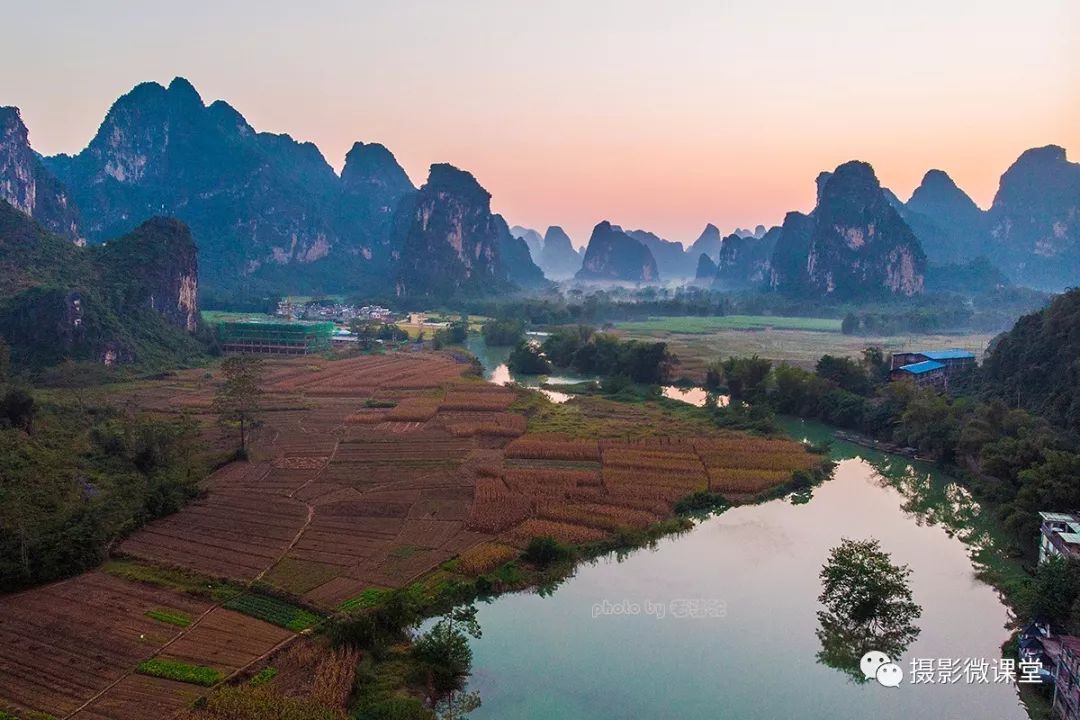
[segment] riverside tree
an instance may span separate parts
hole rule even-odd
[[[895,565],[876,539],[856,540],[844,538],[840,545],[832,549],[820,575],[823,589],[819,599],[824,608],[818,612],[819,626],[817,636],[822,646],[817,657],[819,662],[845,672],[858,682],[864,682],[865,678],[859,667],[859,661],[866,652],[873,650],[882,652],[895,662],[921,632],[915,623],[923,610],[913,599],[909,583],[910,569],[905,565]]]

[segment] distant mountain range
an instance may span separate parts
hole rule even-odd
[[[711,285],[721,290],[764,285],[778,290],[848,298],[888,294],[910,295],[922,291],[928,270],[934,270],[936,289],[955,286],[947,276],[966,277],[972,282],[1010,282],[1053,291],[1075,285],[1080,278],[1080,164],[1069,162],[1062,147],[1049,146],[1024,152],[1003,175],[991,209],[983,211],[941,170],[929,170],[906,204],[879,184],[869,164],[852,162],[818,176],[818,201],[811,214],[788,213],[782,226],[753,239],[735,234],[725,237],[718,252],[708,254],[718,265]]]
[[[572,277],[581,268],[584,252],[576,250],[566,232],[560,226],[549,226],[543,236],[536,230],[519,226],[515,226],[510,229],[513,235],[525,241],[529,249],[532,259],[541,269],[547,278],[553,280],[564,280]]]
[[[943,171],[931,169],[906,203],[881,186],[869,164],[849,163],[819,177],[819,201],[809,214],[790,212],[779,228],[739,229],[725,237],[710,223],[689,248],[644,229],[625,231],[606,222],[598,225],[584,253],[577,252],[557,225],[543,233],[508,224],[490,209],[490,196],[469,173],[447,165],[433,165],[425,186],[416,189],[389,149],[374,143],[356,143],[347,155],[341,175],[336,174],[313,144],[254,130],[237,110],[221,100],[206,105],[190,82],[178,77],[167,86],[143,82],[115,102],[88,146],[74,156],[39,157],[30,147],[28,131],[15,108],[0,108],[0,198],[57,236],[94,245],[129,232],[152,216],[173,216],[188,224],[198,247],[202,286],[232,292],[361,292],[444,298],[544,286],[545,278],[645,282],[689,280],[722,289],[759,287],[840,297],[921,293],[928,266],[961,266],[985,256],[1012,281],[1050,290],[1074,284],[1080,276],[1080,164],[1068,162],[1063,148],[1052,146],[1025,151],[1005,173],[990,210],[982,211]],[[709,264],[700,262],[703,254],[717,267],[711,280]]]
[[[541,273],[498,215],[491,214],[487,194],[469,174],[436,164],[425,188],[415,188],[390,151],[379,144],[355,143],[339,177],[313,144],[294,141],[290,136],[256,132],[236,110],[221,100],[206,105],[190,82],[178,77],[167,88],[155,83],[142,83],[115,102],[88,147],[76,155],[41,158],[31,151],[26,130],[14,109],[0,110],[0,196],[56,233],[95,244],[128,232],[153,215],[175,216],[189,225],[198,245],[204,285],[214,289],[292,292],[417,292],[425,296],[440,292],[495,292],[544,282]],[[438,226],[415,228],[419,207],[443,219]],[[451,206],[469,215],[467,228],[452,217]],[[427,288],[425,280],[445,276],[449,281]],[[483,250],[478,257],[465,257],[470,248]],[[451,191],[446,195],[431,190],[435,186]]]

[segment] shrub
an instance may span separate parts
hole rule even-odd
[[[268,666],[261,670],[249,680],[249,684],[253,686],[258,686],[268,684],[277,674],[277,670],[273,667]]]
[[[729,506],[726,500],[720,493],[704,490],[690,494],[677,501],[674,508],[676,513],[683,514],[688,514],[698,512],[705,512],[724,509]]]
[[[569,559],[572,555],[571,550],[561,544],[552,536],[532,537],[523,555],[525,560],[540,567],[547,567],[554,563]]]

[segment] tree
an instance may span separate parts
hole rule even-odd
[[[1028,614],[1031,619],[1050,624],[1051,628],[1058,628],[1063,632],[1073,633],[1078,630],[1074,616],[1080,594],[1080,561],[1057,556],[1041,562],[1037,568],[1030,592],[1028,606]]]
[[[913,601],[909,583],[910,569],[905,565],[894,565],[877,540],[855,540],[844,538],[839,546],[833,548],[820,574],[823,589],[819,599],[824,608],[818,612],[819,627],[817,634],[823,648],[818,653],[818,661],[847,673],[861,683],[865,679],[859,667],[860,658],[871,649],[881,651],[896,661],[919,634],[920,629],[914,624],[921,614],[921,607]]]
[[[864,369],[861,365],[850,358],[830,355],[826,354],[822,356],[816,364],[815,371],[818,376],[830,381],[843,389],[856,394],[865,395],[871,391],[872,385]]]
[[[524,330],[524,321],[519,319],[505,319],[503,320],[492,320],[483,324],[481,328],[481,332],[488,346],[514,346],[521,341]]]
[[[468,637],[481,638],[481,630],[476,618],[476,607],[471,605],[453,609],[445,615],[428,631],[417,638],[410,651],[434,700],[460,689],[471,670],[472,652]]]
[[[850,312],[843,318],[841,325],[842,334],[847,335],[853,335],[859,330],[859,319],[854,313]]]
[[[221,367],[224,380],[215,395],[213,406],[222,421],[227,423],[234,422],[238,424],[240,441],[239,454],[245,457],[247,451],[246,430],[248,425],[254,421],[260,408],[260,399],[263,392],[260,386],[265,368],[261,360],[247,355],[236,355],[224,360]]]
[[[31,432],[36,409],[33,395],[21,388],[10,388],[0,399],[0,427],[5,425]]]
[[[771,370],[771,361],[754,356],[750,358],[740,357],[731,357],[723,363],[723,369],[732,403],[736,403],[744,401],[751,403],[764,399],[767,381]]]
[[[520,342],[511,352],[508,358],[508,365],[511,370],[517,373],[535,375],[549,374],[553,367],[540,353],[535,347],[525,342]]]

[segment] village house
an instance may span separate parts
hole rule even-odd
[[[1080,557],[1080,515],[1072,513],[1040,512],[1041,521],[1039,559],[1040,563],[1052,557],[1060,556],[1070,558]]]
[[[909,351],[894,353],[891,358],[890,369],[890,380],[909,379],[922,386],[930,386],[943,390],[947,389],[950,377],[963,370],[974,367],[975,363],[975,354],[969,351],[954,349],[937,351]]]

